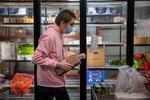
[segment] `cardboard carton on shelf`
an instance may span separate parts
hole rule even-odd
[[[17,23],[23,23],[24,22],[23,18],[17,18]]]
[[[101,48],[98,48],[97,52],[93,52],[89,49],[87,49],[87,67],[101,67],[105,65],[105,50],[102,46]]]
[[[149,36],[146,42],[146,44],[150,44],[150,38]]]
[[[66,57],[66,62],[74,66],[71,68],[73,69],[78,65],[80,64],[80,60],[85,58],[85,54],[73,54],[73,55]],[[57,75],[61,76],[62,75],[70,71],[71,70],[64,70],[60,68],[56,68],[56,71]]]
[[[24,16],[23,19],[23,23],[29,23],[30,21],[28,16]]]
[[[150,44],[150,37],[144,37],[134,36],[134,44]],[[126,38],[124,38],[123,43],[126,43]]]
[[[30,23],[34,23],[34,16],[32,16],[29,20]]]
[[[4,18],[4,23],[9,23],[9,18]]]
[[[2,18],[0,18],[0,22],[4,22],[4,19]]]
[[[17,19],[15,18],[9,18],[9,22],[12,23],[16,23],[17,21]]]
[[[148,37],[136,37],[135,35],[134,40],[134,44],[146,44],[147,42]]]

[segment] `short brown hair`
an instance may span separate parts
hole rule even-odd
[[[76,18],[76,17],[75,13],[70,10],[64,10],[60,12],[57,16],[55,20],[55,22],[57,25],[61,25],[60,24],[62,20],[64,23],[67,23],[71,21],[73,17],[75,20]]]

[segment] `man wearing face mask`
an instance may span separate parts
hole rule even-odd
[[[70,31],[71,30],[73,25],[76,18],[75,14],[72,11],[68,10],[62,10],[58,15],[55,20],[55,22],[54,24],[49,26],[49,27],[41,36],[39,40],[39,43],[32,58],[32,62],[37,65],[37,82],[38,86],[37,88],[38,96],[38,100],[53,100],[54,97],[55,99],[56,100],[70,100],[66,89],[65,87],[65,83],[64,76],[59,76],[57,75],[55,70],[57,67],[66,70],[71,69],[72,65],[71,65],[64,60],[63,53],[63,33],[68,30]]]

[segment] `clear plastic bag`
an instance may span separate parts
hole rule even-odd
[[[148,94],[147,88],[146,90],[144,83],[146,82],[146,80],[141,74],[137,72],[137,70],[132,67],[126,66],[122,66],[124,67],[119,68],[119,72],[116,83],[115,89],[115,93],[128,93],[126,94],[137,93]]]
[[[137,25],[136,32],[137,30],[136,35],[136,36],[141,37],[150,37],[149,31],[150,25],[150,19],[138,19],[137,21]]]

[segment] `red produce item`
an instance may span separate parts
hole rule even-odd
[[[142,65],[142,69],[145,70],[150,70],[149,64],[146,62],[145,61]]]
[[[150,68],[150,63],[148,63],[148,64]]]
[[[33,76],[31,75],[29,75],[21,73],[16,73],[10,83],[10,85],[11,91],[12,91],[16,94],[26,93],[32,84],[33,78]]]
[[[142,57],[144,56],[140,53],[136,53],[134,56],[134,57],[136,60],[144,58]]]

